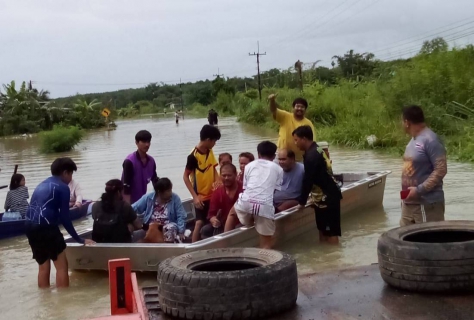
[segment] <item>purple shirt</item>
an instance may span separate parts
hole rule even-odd
[[[137,150],[125,158],[123,166],[122,180],[124,184],[124,194],[130,195],[130,200],[132,204],[139,200],[144,195],[147,193],[147,186],[150,181],[153,181],[158,179],[156,171],[156,164],[152,156],[147,155],[147,160],[146,164],[143,163]]]

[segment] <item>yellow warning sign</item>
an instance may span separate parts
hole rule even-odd
[[[104,108],[101,113],[104,117],[108,117],[110,114],[110,110],[106,108]]]

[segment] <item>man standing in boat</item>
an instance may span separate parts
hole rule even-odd
[[[319,232],[319,238],[321,242],[327,242],[333,244],[338,244],[341,235],[340,218],[340,202],[342,198],[342,193],[336,181],[333,176],[331,163],[324,150],[317,145],[313,140],[313,129],[309,126],[301,126],[294,130],[293,135],[295,144],[300,150],[304,151],[304,174],[299,203],[299,208],[303,209],[307,202],[310,191],[315,213],[316,222]]]
[[[278,142],[277,144],[278,150],[284,149],[288,149],[294,152],[296,161],[300,163],[303,159],[303,152],[296,147],[294,143],[292,134],[295,129],[301,126],[306,125],[310,126],[313,132],[313,137],[315,137],[315,132],[314,127],[311,121],[305,117],[308,106],[308,102],[302,98],[295,99],[292,104],[293,109],[293,113],[288,112],[281,109],[276,102],[276,94],[271,94],[268,98],[270,106],[270,110],[274,119],[280,125]]]
[[[70,193],[68,185],[72,178],[73,172],[77,170],[76,164],[69,158],[58,158],[51,164],[51,170],[52,176],[42,182],[38,185],[33,193],[29,207],[26,216],[26,235],[33,254],[33,259],[35,259],[39,266],[38,279],[38,287],[43,288],[50,288],[50,281],[51,259],[56,269],[56,287],[69,287],[68,263],[65,252],[66,244],[63,236],[59,228],[59,224],[62,224],[66,230],[76,242],[83,244],[93,244],[93,240],[80,238],[76,232],[69,216],[69,207]]]
[[[426,126],[423,110],[418,106],[408,106],[403,109],[402,118],[405,131],[412,137],[406,148],[404,156],[404,164],[402,174],[402,190],[409,190],[407,197],[403,200],[402,207],[402,216],[399,224],[402,226],[418,223],[437,221],[444,221],[445,205],[443,186],[443,179],[447,173],[447,167],[446,150],[439,138],[433,131]]]
[[[135,139],[137,150],[127,156],[123,163],[123,168],[122,179],[124,186],[124,200],[130,204],[132,204],[139,200],[142,196],[146,194],[148,183],[157,181],[158,177],[156,171],[156,164],[154,158],[147,154],[150,146],[152,136],[151,133],[145,130],[141,130],[136,134]]]
[[[218,176],[216,169],[218,163],[215,157],[212,149],[221,137],[221,133],[217,128],[210,125],[204,125],[200,132],[200,141],[188,156],[183,176],[184,182],[193,199],[193,203],[195,208],[196,218],[195,227],[192,236],[192,241],[195,242],[200,239],[200,230],[206,223],[210,204],[210,200],[213,192],[213,183],[217,180]]]

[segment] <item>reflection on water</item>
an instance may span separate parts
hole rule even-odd
[[[383,208],[378,208],[352,213],[342,218],[343,235],[339,247],[319,245],[317,231],[310,232],[279,248],[293,254],[297,259],[300,274],[330,268],[376,263],[376,245],[379,234],[398,225],[400,214],[400,202],[399,198],[401,159],[369,151],[330,148],[335,171],[365,171],[392,170],[393,174],[388,177]],[[150,119],[118,122],[119,126],[115,131],[90,131],[75,151],[65,154],[76,161],[78,169],[74,176],[81,184],[87,198],[98,199],[107,180],[120,177],[122,162],[126,155],[135,150],[134,136],[137,131],[144,129],[149,130],[153,136],[150,154],[156,158],[159,176],[168,176],[174,183],[174,191],[184,198],[188,196],[182,177],[187,154],[198,141],[200,128],[206,123],[206,119],[186,119],[177,125],[170,119]],[[40,290],[36,288],[37,265],[31,258],[31,252],[25,237],[0,241],[0,283],[2,319],[77,319],[103,315],[109,312],[108,280],[106,272],[72,272],[70,290]],[[15,164],[19,164],[19,172],[24,174],[31,194],[37,184],[48,176],[50,164],[58,155],[38,155],[37,137],[15,139],[9,138],[0,140],[0,185],[8,184]],[[471,219],[470,207],[473,203],[471,182],[474,178],[471,165],[450,163],[445,184],[447,204],[446,219]],[[276,134],[271,131],[239,124],[233,119],[221,119],[219,127],[222,133],[222,138],[215,147],[215,153],[230,152],[236,164],[239,152],[248,151],[256,153],[256,144],[265,139],[276,140]],[[139,274],[140,285],[154,285],[156,279],[154,274]],[[86,219],[75,223],[78,230],[92,226],[91,220]],[[6,188],[0,191],[0,204],[3,205],[6,194]]]

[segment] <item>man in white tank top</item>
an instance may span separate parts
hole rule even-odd
[[[275,190],[281,190],[283,175],[283,170],[280,166],[273,162],[277,148],[275,144],[269,141],[262,141],[257,148],[259,159],[248,164],[245,168],[243,183],[243,190],[230,213],[226,223],[225,231],[232,230],[236,217],[244,226],[255,226],[256,229],[260,236],[260,248],[270,249],[272,245],[272,237],[275,232],[275,220],[274,222],[275,209],[273,205],[273,196]]]

